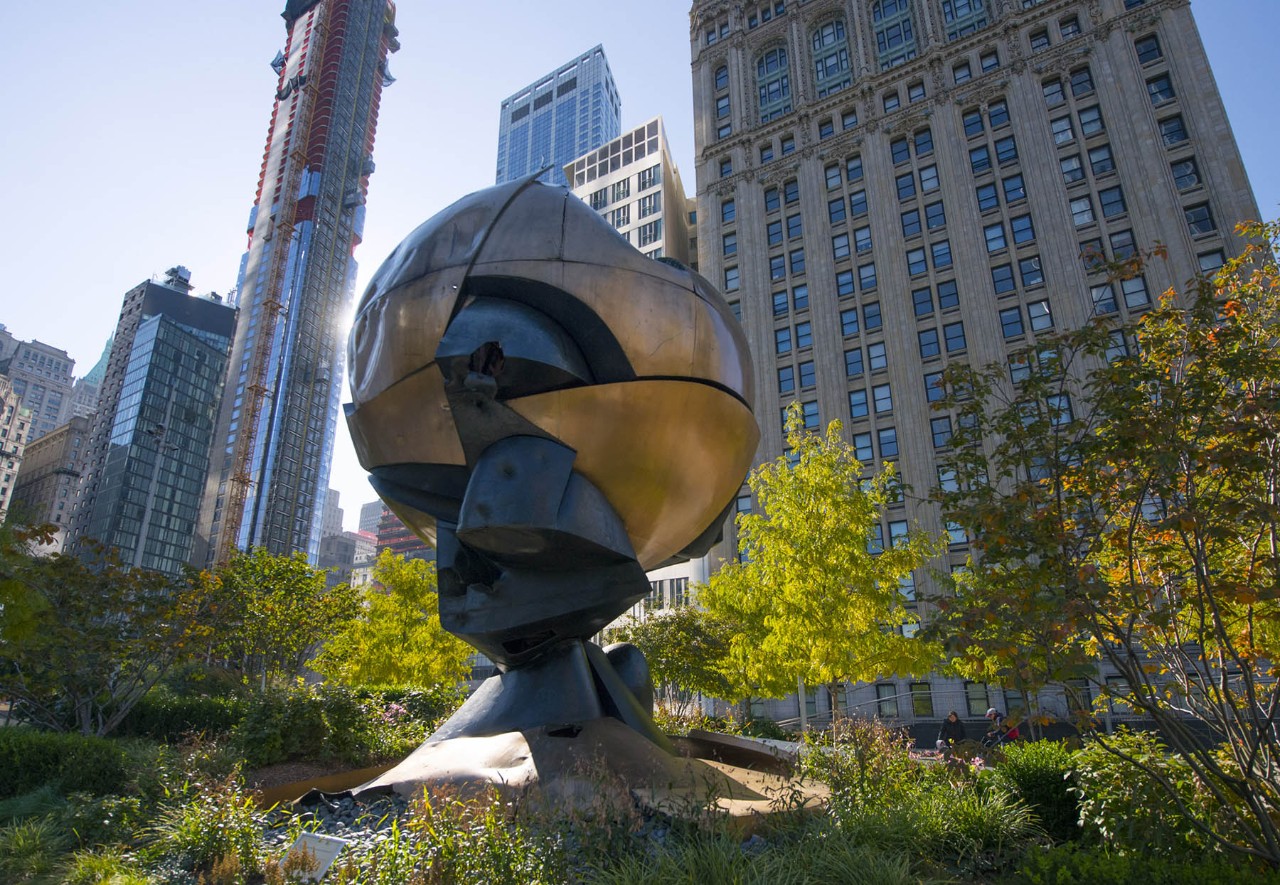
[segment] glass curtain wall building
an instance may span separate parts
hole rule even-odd
[[[620,131],[620,99],[602,46],[598,45],[507,98],[501,103],[495,184],[517,180],[544,170],[539,180],[565,186],[564,165],[617,137]]]
[[[742,321],[755,358],[762,461],[783,452],[782,410],[798,401],[810,428],[841,418],[846,437],[868,466],[891,461],[919,498],[945,480],[936,470],[956,416],[932,411],[940,371],[953,360],[987,366],[1054,330],[1071,329],[1101,315],[1131,320],[1153,306],[1161,292],[1215,267],[1240,248],[1232,227],[1259,214],[1190,9],[1185,0],[859,0],[755,3],[736,6],[701,0],[693,4],[691,37],[700,269],[723,286]],[[856,708],[909,721],[949,709],[984,712],[988,704],[1005,708],[1001,687],[935,681],[855,687],[848,699]],[[911,498],[890,508],[879,531],[889,542],[913,523],[940,535],[947,530],[931,503]],[[1125,282],[1109,283],[1101,263],[1160,242],[1169,255]],[[964,536],[950,532],[951,548],[940,569],[962,566],[968,552]],[[772,712],[795,717],[795,699]],[[932,577],[923,569],[913,579],[923,588]]]
[[[317,556],[345,366],[346,320],[353,294],[356,265],[352,255],[362,236],[368,179],[374,170],[373,147],[381,90],[394,81],[387,68],[388,54],[399,49],[394,6],[387,0],[288,0],[284,13],[286,43],[271,64],[277,76],[270,126],[255,199],[247,224],[249,240],[236,291],[242,318],[231,356],[227,396],[218,418],[216,459],[205,491],[200,530],[203,562],[222,562],[236,550],[260,545],[276,553],[304,552],[314,561]]]

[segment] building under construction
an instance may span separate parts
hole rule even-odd
[[[279,554],[304,550],[313,560],[317,556],[343,375],[346,330],[342,324],[352,297],[356,267],[352,254],[361,237],[381,90],[393,81],[387,69],[388,54],[398,49],[394,5],[388,0],[288,0],[284,12],[286,43],[272,63],[277,75],[273,109],[237,290],[240,317],[215,438],[218,443],[205,493],[199,532],[207,562],[223,561],[235,550],[259,545]]]

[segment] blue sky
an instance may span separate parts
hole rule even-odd
[[[69,351],[81,375],[92,366],[116,320],[124,291],[175,264],[187,265],[197,290],[225,292],[234,285],[262,155],[275,81],[269,62],[283,43],[282,0],[68,0],[55,4],[10,1],[0,5],[0,167],[8,210],[0,215],[0,236],[7,271],[0,320],[18,338],[35,338]],[[453,3],[401,0],[397,8],[402,47],[389,64],[398,83],[384,91],[360,262],[360,287],[405,234],[454,199],[493,182],[499,101],[597,42],[604,45],[621,96],[624,128],[661,113],[687,189],[694,187],[687,0],[650,0],[640,3],[569,0],[475,0]],[[1273,90],[1280,79],[1280,55],[1273,46],[1280,27],[1278,0],[1194,0],[1192,5],[1264,218],[1280,217],[1280,173],[1272,162],[1278,126]],[[361,503],[373,498],[341,427],[331,485],[340,490],[348,526],[353,526]]]

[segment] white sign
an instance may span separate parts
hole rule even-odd
[[[293,869],[312,880],[318,882],[322,879],[347,843],[345,839],[305,832],[300,834],[281,863],[282,868],[291,861]],[[297,860],[304,852],[308,854],[312,862],[305,868],[296,867]]]

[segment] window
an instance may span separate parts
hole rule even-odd
[[[877,276],[874,263],[870,263],[859,266],[858,270],[860,287],[864,290],[875,288],[877,284]]]
[[[795,214],[787,217],[787,235],[788,239],[796,238],[802,235],[802,222],[800,214]]]
[[[721,179],[732,174],[732,160],[729,158],[722,158],[719,162],[719,172]]]
[[[891,155],[892,159],[895,164],[909,161],[910,157],[909,141],[904,137],[894,139],[891,143]]]
[[[825,167],[825,178],[826,186],[828,190],[840,187],[842,181],[840,168],[838,164],[833,164]]]
[[[1038,332],[1053,328],[1053,322],[1050,305],[1047,299],[1028,303],[1027,308],[1028,323],[1032,331]]]
[[[918,331],[918,340],[920,356],[923,359],[928,359],[939,356],[941,352],[939,335],[936,329],[923,329]]]
[[[876,301],[867,303],[863,307],[863,321],[866,329],[870,331],[880,328],[882,324],[882,319],[880,303]]]
[[[766,212],[777,211],[780,207],[780,194],[777,188],[772,187],[765,190],[764,195],[764,201]]]
[[[722,236],[722,254],[726,256],[732,255],[736,253],[736,232],[731,232]]]
[[[1058,394],[1047,397],[1047,403],[1050,421],[1053,426],[1061,426],[1073,421],[1073,413],[1069,394]]]
[[[872,240],[870,228],[867,226],[854,229],[854,238],[855,248],[858,254],[864,254],[872,250]]]
[[[1201,273],[1211,277],[1225,264],[1226,258],[1225,252],[1220,249],[1198,255],[1198,263]]]
[[[1019,269],[1024,288],[1031,288],[1043,284],[1044,280],[1040,256],[1034,255],[1019,260]]]
[[[860,376],[864,373],[863,357],[861,349],[856,348],[844,351],[846,371],[846,375],[851,378]]]
[[[927,272],[927,265],[924,248],[916,248],[908,251],[906,255],[908,271],[911,276],[915,276]]]
[[[897,457],[899,453],[897,436],[896,435],[896,428],[892,427],[880,428],[877,433],[877,441],[879,446],[881,458],[892,458]]]
[[[1071,142],[1075,137],[1071,119],[1069,116],[1063,116],[1051,120],[1051,130],[1054,141],[1056,145],[1062,145]]]
[[[877,384],[872,389],[872,400],[876,409],[876,415],[882,415],[893,410],[893,393],[887,384]]]
[[[1002,180],[1005,201],[1008,203],[1015,203],[1026,199],[1025,185],[1021,174],[1015,174]]]
[[[775,330],[775,353],[779,355],[790,353],[792,349],[791,332],[789,326]]]
[[[846,160],[846,178],[851,183],[863,179],[863,164],[860,155],[855,155]]]
[[[953,260],[950,246],[949,239],[945,239],[934,243],[930,246],[933,265],[935,270],[939,270],[951,267]]]
[[[1042,51],[1050,47],[1050,38],[1047,29],[1040,29],[1030,34],[1030,48],[1033,53]]]
[[[803,249],[796,249],[789,252],[790,269],[792,274],[799,275],[805,273],[805,253]]]
[[[869,368],[872,372],[887,369],[887,360],[886,347],[884,343],[872,343],[867,346],[867,356]]]
[[[728,292],[738,291],[740,285],[739,276],[739,271],[737,267],[725,268],[724,275],[724,290]]]
[[[778,46],[768,51],[757,59],[757,75],[756,82],[759,100],[761,122],[767,122],[791,112],[789,71],[786,47]]]
[[[800,385],[803,388],[811,388],[815,386],[816,380],[815,365],[813,361],[805,361],[800,363],[799,367]]]
[[[847,130],[854,127],[858,124],[858,118],[856,110],[852,109],[848,109],[842,112],[841,119],[842,130]]]
[[[990,103],[988,107],[988,117],[991,128],[994,129],[1000,128],[1008,124],[1010,120],[1007,103],[1004,99],[999,99]]]
[[[1080,156],[1075,154],[1060,159],[1060,166],[1065,184],[1071,184],[1082,180],[1085,176]]]
[[[1000,67],[999,55],[997,50],[992,49],[981,54],[980,59],[980,66],[983,73],[987,73]]]
[[[854,308],[850,308],[840,312],[842,332],[843,336],[850,336],[858,333],[859,329],[858,311]]]
[[[997,140],[994,145],[998,162],[1002,166],[1008,165],[1017,162],[1018,158],[1018,153],[1015,140],[1013,136],[1009,136],[1004,138]]]
[[[970,149],[969,155],[972,172],[976,175],[991,169],[991,162],[989,149],[984,145]]]
[[[836,261],[850,257],[850,242],[848,234],[840,234],[832,237],[833,257]]]
[[[1126,213],[1127,209],[1122,189],[1118,186],[1098,191],[1100,209],[1103,216],[1109,219]]]
[[[945,210],[942,202],[936,202],[925,206],[927,228],[932,231],[945,227],[946,223]]]
[[[1135,42],[1135,48],[1139,62],[1144,65],[1157,61],[1162,57],[1162,52],[1158,38],[1153,34],[1139,38]]]
[[[933,141],[931,131],[928,127],[915,133],[914,138],[914,147],[917,157],[926,156],[933,153]]]
[[[907,0],[877,0],[872,7],[877,54],[880,70],[887,70],[915,57],[916,46],[911,5]]]
[[[837,290],[837,295],[841,297],[853,294],[854,290],[853,273],[848,270],[838,271],[836,276]]]
[[[1099,316],[1114,313],[1119,309],[1114,294],[1112,284],[1099,284],[1090,289],[1094,313]]]
[[[926,395],[927,402],[939,402],[946,398],[946,391],[941,372],[933,372],[924,374],[924,384]]]
[[[1144,278],[1140,275],[1121,281],[1120,285],[1122,294],[1126,305],[1129,309],[1137,309],[1147,306],[1150,301]]]
[[[718,119],[728,118],[730,111],[730,98],[726,95],[716,99],[716,115]]]
[[[834,123],[832,119],[828,118],[820,121],[818,131],[820,140],[830,137],[834,134]]]
[[[874,453],[872,447],[872,437],[869,431],[853,434],[853,443],[855,458],[863,464],[867,464],[874,459]]]
[[[655,221],[647,223],[638,228],[638,245],[641,247],[649,245],[656,242],[661,239],[663,235],[662,228],[662,220],[659,219]]]
[[[736,206],[733,198],[722,202],[721,211],[722,223],[730,223],[736,219]]]
[[[1023,215],[1010,219],[1010,227],[1014,243],[1020,245],[1035,240],[1035,233],[1030,215]]]
[[[1183,160],[1172,163],[1171,168],[1175,183],[1175,187],[1180,191],[1187,191],[1200,185],[1201,180],[1197,164],[1194,158],[1188,158]]]
[[[973,137],[982,133],[985,131],[984,121],[980,110],[974,109],[964,113],[962,120],[965,132],[968,137]]]
[[[921,192],[926,194],[935,191],[939,188],[939,180],[936,166],[930,165],[919,169],[920,187]]]
[[[897,176],[895,181],[898,198],[901,200],[912,197],[916,194],[915,177],[910,171]]]
[[[942,448],[948,446],[953,435],[953,430],[951,420],[949,416],[942,416],[930,419],[932,441],[935,448]]]
[[[887,113],[897,110],[901,104],[900,96],[896,90],[895,91],[884,94],[882,101],[884,111]]]
[[[917,81],[908,85],[908,99],[909,103],[914,103],[923,100],[926,96],[925,84],[921,81]]]
[[[1017,306],[1000,310],[999,315],[1003,336],[1007,339],[1021,336],[1024,332],[1021,311]]]
[[[772,294],[773,313],[775,317],[788,314],[789,305],[788,296],[786,290],[780,290]]]
[[[815,30],[811,36],[818,97],[825,97],[850,85],[851,81],[849,49],[843,20],[835,19]]]
[[[867,198],[865,190],[858,190],[849,194],[849,203],[850,215],[854,217],[866,214],[868,210]]]
[[[919,210],[911,209],[901,214],[901,224],[904,238],[909,238],[921,233],[922,229],[921,218]]]
[[[966,349],[966,344],[964,330],[962,322],[956,322],[944,326],[943,331],[947,352],[952,353]]]
[[[947,280],[938,284],[937,289],[938,302],[940,309],[945,310],[957,307],[959,303],[958,294],[958,288],[955,280]]]
[[[843,196],[828,202],[828,211],[830,223],[835,224],[846,219],[846,211]]]
[[[809,306],[808,286],[803,284],[793,287],[792,292],[792,305],[795,311],[799,311],[806,310]]]
[[[1042,83],[1042,92],[1047,106],[1054,107],[1065,101],[1065,94],[1063,84],[1061,80],[1057,78],[1053,78]]]
[[[891,684],[878,684],[876,688],[877,708],[877,715],[883,718],[896,719],[899,715],[896,687]]]
[[[1081,34],[1081,27],[1077,16],[1071,15],[1060,20],[1059,26],[1061,39],[1066,40],[1072,38]]]
[[[779,393],[784,396],[793,393],[795,389],[794,367],[790,366],[782,366],[777,371]]]
[[[1103,144],[1090,149],[1088,154],[1091,170],[1095,176],[1102,176],[1113,172],[1115,168],[1113,156],[1109,144]]]
[[[726,122],[717,127],[717,139],[722,140],[728,137],[732,134],[732,128],[731,123]]]
[[[1086,66],[1073,71],[1070,75],[1070,86],[1073,97],[1081,97],[1092,93],[1095,89],[1090,69]]]
[[[817,402],[810,401],[801,403],[803,421],[803,425],[806,430],[816,430],[820,428],[820,421]],[[785,426],[785,412],[783,421]]]
[[[972,79],[972,71],[968,61],[963,61],[953,66],[953,82],[959,84]]]
[[[1147,81],[1147,87],[1149,96],[1153,105],[1162,104],[1176,98],[1169,74],[1161,74]]]
[[[786,275],[785,262],[784,256],[778,255],[770,257],[770,277],[773,281],[784,279]]]
[[[990,254],[1001,250],[1007,246],[1003,224],[998,222],[984,227],[984,234],[987,250]]]
[[[985,184],[977,187],[976,191],[979,210],[985,212],[998,208],[999,204],[996,187],[994,184]]]
[[[851,418],[856,419],[868,416],[869,412],[867,394],[865,390],[855,390],[849,392],[848,398]]]
[[[766,235],[768,246],[780,245],[783,241],[782,230],[782,222],[779,220],[766,223]]]
[[[1016,286],[1012,266],[1008,264],[1004,264],[991,268],[991,275],[994,291],[997,296],[1003,295],[1015,291]]]
[[[598,211],[608,205],[608,188],[602,188],[590,194],[590,204],[592,209]]]
[[[759,148],[759,156],[761,164],[768,163],[774,159],[774,150],[771,143],[763,145]]]
[[[1181,115],[1177,115],[1160,121],[1159,125],[1163,141],[1166,147],[1171,147],[1189,140]]]
[[[1073,217],[1073,221],[1077,227],[1085,226],[1094,222],[1094,218],[1091,199],[1088,195],[1071,200],[1069,206]]]
[[[784,136],[781,140],[780,145],[781,155],[786,156],[795,151],[795,140],[793,136]]]
[[[789,205],[798,201],[799,197],[798,188],[798,182],[794,179],[784,183],[783,188],[783,199],[785,204]]]
[[[1123,261],[1135,255],[1137,250],[1132,230],[1123,230],[1110,234],[1109,241],[1115,260]]]
[[[985,0],[943,0],[942,4],[946,27],[947,40],[952,41],[975,32],[988,24]]]
[[[1078,116],[1082,134],[1087,138],[1105,132],[1105,125],[1102,118],[1100,109],[1097,105],[1079,109]]]
[[[933,313],[934,308],[932,292],[927,286],[913,291],[912,296],[914,315],[917,317],[927,316]]]

